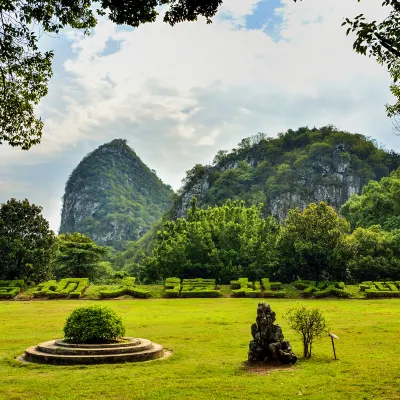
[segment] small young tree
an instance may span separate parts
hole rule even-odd
[[[301,336],[303,344],[303,354],[304,358],[310,358],[312,354],[312,345],[314,340],[327,332],[327,328],[325,318],[321,311],[318,309],[309,309],[303,306],[302,307],[290,309],[285,316],[285,318],[288,322],[291,329],[292,329]]]

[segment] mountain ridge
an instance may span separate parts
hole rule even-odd
[[[125,139],[115,139],[104,144],[86,155],[72,172],[65,186],[60,229],[60,233],[79,232],[87,235],[99,244],[122,248],[125,241],[137,240],[171,207],[173,191],[169,185],[165,185],[156,175],[154,171],[148,168],[128,145]]]

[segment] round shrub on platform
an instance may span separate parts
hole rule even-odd
[[[121,319],[112,309],[101,306],[91,306],[89,307],[83,307],[74,310],[67,319],[64,328],[65,339],[73,343],[103,343],[123,336],[125,332]]]

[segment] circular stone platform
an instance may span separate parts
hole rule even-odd
[[[36,346],[29,347],[25,352],[23,359],[28,362],[41,363],[60,365],[85,364],[115,363],[147,361],[164,357],[164,351],[163,346],[152,342],[146,339],[126,337],[124,342],[112,344],[76,344],[68,343],[62,340],[53,340],[41,343]]]

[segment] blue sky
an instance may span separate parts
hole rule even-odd
[[[383,17],[386,11],[378,2],[358,2],[354,0],[308,0],[296,4],[290,0],[226,0],[210,26],[203,21],[179,24],[172,28],[162,23],[161,19],[136,29],[118,27],[103,18],[88,38],[78,31],[66,30],[58,38],[42,37],[41,47],[55,50],[54,74],[49,87],[49,93],[37,109],[46,124],[42,143],[27,152],[0,145],[0,203],[12,197],[26,198],[41,206],[53,229],[58,229],[63,191],[68,176],[86,153],[115,138],[125,138],[147,165],[156,171],[165,182],[177,189],[186,171],[196,163],[210,163],[218,150],[232,148],[245,137],[262,132],[274,137],[279,132],[304,126],[322,126],[331,124],[348,131],[372,136],[389,148],[400,151],[399,138],[393,134],[390,121],[386,118],[384,105],[392,100],[388,87],[390,83],[387,72],[372,59],[355,54],[352,50],[352,40],[340,25],[344,17],[352,17],[362,12],[375,19]]]

